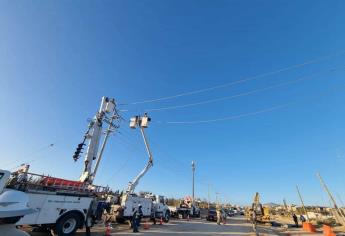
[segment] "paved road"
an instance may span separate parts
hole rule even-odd
[[[256,235],[254,232],[251,224],[247,223],[243,217],[236,217],[228,220],[226,225],[218,225],[214,222],[208,222],[204,220],[198,220],[194,219],[190,221],[180,220],[171,220],[168,224],[162,225],[151,226],[149,230],[141,229],[140,235],[149,236],[149,235],[158,236],[186,235],[203,235],[207,236],[218,235]],[[121,235],[136,234],[131,232],[127,230],[124,232],[118,232],[114,231],[113,235]],[[277,235],[275,234],[264,234],[267,235]]]
[[[169,223],[161,225],[150,225],[150,229],[144,230],[141,226],[140,233],[133,233],[127,225],[115,225],[111,233],[114,236],[134,235],[149,236],[171,236],[175,235],[182,236],[188,236],[199,235],[206,236],[229,235],[236,235],[240,236],[244,235],[253,236],[258,235],[253,230],[253,226],[245,221],[244,217],[236,216],[238,217],[232,217],[228,219],[226,225],[218,225],[214,222],[209,222],[203,219],[194,219],[190,221],[182,220],[171,220]],[[287,231],[283,233],[280,229],[273,229],[269,227],[262,226],[258,226],[258,234],[261,236],[286,235]],[[105,227],[103,226],[92,228],[92,236],[103,236],[105,233]],[[28,232],[33,236],[47,236],[50,234],[44,233],[34,233]],[[297,231],[289,233],[291,235],[303,235],[299,228]],[[85,235],[85,232],[78,232],[77,236]]]

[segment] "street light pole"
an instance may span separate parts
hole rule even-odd
[[[195,190],[194,186],[195,178],[195,161],[192,161],[192,201],[194,205],[195,197]]]
[[[210,184],[208,184],[208,209],[210,209]]]

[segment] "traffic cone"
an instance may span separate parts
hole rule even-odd
[[[160,225],[163,225],[163,218],[161,216],[160,221]]]
[[[110,224],[111,223],[107,224],[105,235],[106,236],[111,236],[111,228]]]
[[[143,227],[145,230],[149,229],[149,227],[148,220],[146,220]]]
[[[303,230],[307,232],[315,233],[316,231],[314,226],[309,222],[303,222]]]
[[[331,227],[327,225],[323,225],[323,235],[326,236],[336,236],[336,235],[333,231]]]

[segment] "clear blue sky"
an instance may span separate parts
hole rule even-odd
[[[327,55],[334,55],[319,62],[229,87],[164,101],[137,105],[122,106],[126,118],[150,108],[180,105],[233,95],[282,83],[323,71],[314,78],[232,99],[180,109],[150,112],[153,122],[147,131],[151,142],[155,161],[154,166],[140,184],[137,190],[149,190],[169,196],[181,197],[191,193],[191,161],[196,160],[196,196],[207,197],[207,183],[211,183],[211,196],[214,201],[215,192],[220,192],[221,199],[240,204],[251,202],[255,191],[259,191],[264,202],[281,202],[284,197],[290,202],[298,202],[295,185],[299,185],[307,203],[324,205],[329,203],[318,182],[315,173],[319,170],[336,196],[345,199],[344,180],[345,156],[344,125],[345,69],[329,72],[331,68],[345,66],[345,54],[334,54],[345,50],[345,1],[298,0],[246,1],[242,0],[194,1],[33,1],[2,0],[0,4],[0,159],[2,168],[10,168],[24,161],[31,161],[33,171],[74,179],[78,178],[82,169],[82,161],[73,163],[72,155],[87,126],[86,119],[93,116],[99,105],[101,96],[115,97],[119,104],[157,98],[215,86],[294,65]],[[108,184],[116,189],[122,189],[143,167],[147,158],[139,132],[129,129],[127,122],[123,122],[120,133],[112,136],[106,151],[97,180],[98,184]],[[252,112],[292,102],[289,106],[269,112],[220,122],[196,124],[167,124],[166,121],[190,121],[214,119]],[[53,142],[55,147],[46,147]]]

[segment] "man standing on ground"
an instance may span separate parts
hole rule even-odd
[[[140,204],[138,204],[138,223],[137,221],[138,227],[139,227],[141,223],[141,220],[143,216],[142,205]]]
[[[220,225],[221,221],[221,208],[218,204],[216,208],[217,218],[217,224]]]
[[[295,224],[296,228],[298,228],[298,219],[296,215],[297,214],[293,214],[293,220]]]
[[[135,209],[133,208],[134,213],[133,211],[132,224],[134,234],[135,233],[139,232],[138,228],[138,224],[139,214],[138,209]]]

